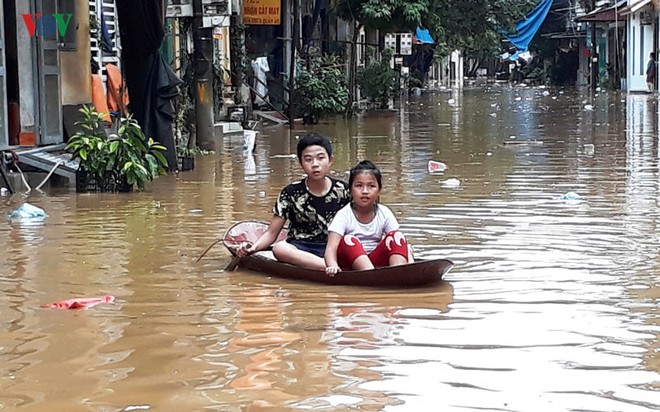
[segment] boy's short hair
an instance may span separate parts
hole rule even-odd
[[[327,151],[328,156],[332,156],[332,146],[330,140],[325,136],[319,133],[314,132],[310,132],[300,139],[297,144],[297,156],[299,161],[302,162],[302,153],[306,148],[310,146],[317,145],[322,147]]]

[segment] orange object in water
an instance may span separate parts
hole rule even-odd
[[[116,65],[108,63],[105,67],[107,74],[107,82],[108,94],[107,105],[111,111],[126,113],[129,100],[128,92],[119,69]]]
[[[97,305],[103,303],[111,303],[115,301],[115,297],[110,295],[103,296],[91,298],[74,298],[56,302],[46,304],[41,307],[45,308],[68,309],[89,308]]]
[[[97,74],[92,74],[92,102],[98,112],[104,114],[103,118],[110,123],[111,119],[109,113],[105,91],[103,85],[101,76]]]

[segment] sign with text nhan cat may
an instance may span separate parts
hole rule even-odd
[[[279,25],[280,23],[281,5],[280,0],[244,0],[243,5],[243,23],[247,25]]]

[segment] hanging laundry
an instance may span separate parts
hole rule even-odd
[[[107,89],[108,91],[107,102],[109,110],[116,113],[122,113],[126,114],[128,112],[127,108],[129,101],[129,96],[120,69],[115,65],[111,63],[105,64],[107,75]]]
[[[101,32],[100,45],[102,50],[107,53],[112,53],[114,50],[113,36],[109,33],[103,12],[101,12],[101,19],[100,17],[101,25]]]
[[[267,74],[270,70],[267,58],[265,57],[258,57],[250,63],[251,65],[255,76],[254,85],[254,89],[257,91],[254,99],[254,105],[259,107],[267,104],[268,99]]]
[[[107,99],[101,76],[97,74],[92,74],[92,103],[98,112],[102,114],[102,118],[107,121],[111,123],[111,118],[109,114],[109,110],[107,104]]]

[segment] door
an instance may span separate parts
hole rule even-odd
[[[39,128],[38,145],[45,145],[63,143],[63,135],[61,94],[59,60],[59,40],[57,26],[53,14],[57,13],[57,1],[53,0],[48,1],[36,0],[35,5],[36,13],[42,16],[43,22],[35,32],[37,52],[37,66],[38,88],[37,98],[38,102],[38,122]]]
[[[643,24],[640,15],[642,12],[631,13],[629,21],[629,39],[630,51],[628,55],[628,90],[634,92],[644,92],[648,91],[645,73],[650,54],[654,49],[654,40],[653,25]]]
[[[3,2],[0,1],[0,150],[6,149],[8,146],[7,112],[6,80],[5,59],[5,55],[4,48],[5,50],[4,22]]]

